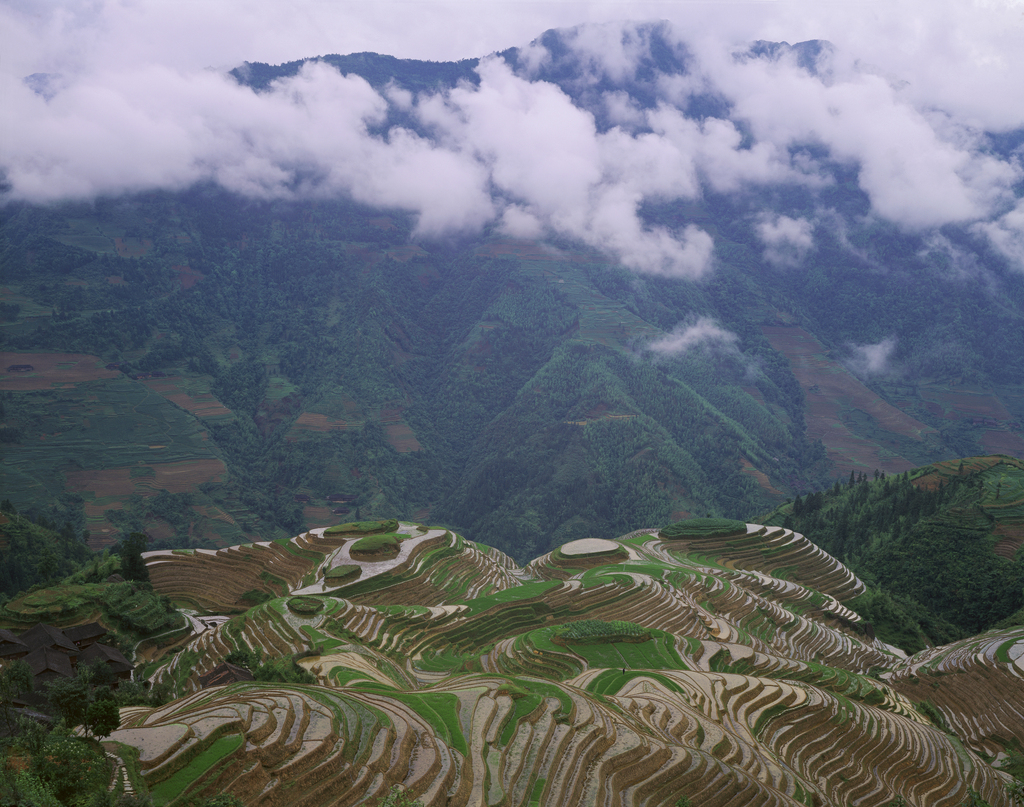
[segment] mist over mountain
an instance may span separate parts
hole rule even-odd
[[[457,62],[416,61],[367,52],[216,70],[113,69],[102,62],[73,73],[34,73],[10,86],[15,124],[0,156],[4,177],[4,343],[14,364],[33,369],[5,374],[5,488],[14,503],[91,530],[93,542],[145,527],[165,541],[221,544],[248,535],[276,536],[329,521],[338,503],[376,517],[430,514],[522,559],[584,534],[620,533],[690,514],[748,517],[854,470],[897,472],[933,461],[988,452],[1024,456],[1022,180],[1023,117],[1008,86],[1004,105],[966,96],[963,77],[942,93],[915,73],[911,83],[826,40],[729,42],[669,22],[593,24],[548,31],[527,45]]]

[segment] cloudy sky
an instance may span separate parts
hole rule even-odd
[[[212,181],[259,198],[337,194],[414,212],[422,235],[475,230],[491,222],[518,237],[569,234],[610,253],[640,272],[696,278],[711,268],[712,236],[693,225],[673,232],[646,227],[636,212],[646,200],[697,199],[705,186],[727,191],[781,181],[819,188],[830,177],[802,145],[824,145],[832,159],[856,165],[874,216],[923,232],[956,222],[972,228],[1024,270],[1024,206],[1017,197],[1024,173],[1020,154],[993,154],[987,134],[1024,128],[1024,0],[897,2],[535,2],[531,0],[239,2],[142,0],[10,0],[0,5],[0,161],[9,197],[43,203]],[[359,79],[316,64],[259,96],[225,78],[225,71],[248,60],[275,63],[323,54],[374,51],[407,58],[454,60],[527,44],[547,28],[582,26],[570,38],[574,58],[591,78],[628,79],[649,42],[635,21],[668,20],[669,38],[696,58],[690,74],[658,77],[656,106],[643,108],[628,93],[608,91],[589,109],[540,77],[549,54],[535,47],[518,73],[498,59],[483,60],[480,85],[422,98],[396,91],[379,94]],[[814,246],[814,229],[829,217],[827,209],[812,217],[767,213],[752,225],[763,242],[765,259],[779,265],[798,265]],[[836,47],[817,77],[790,61],[736,60],[732,54],[754,40],[828,39]],[[685,113],[691,94],[711,89],[732,106],[723,118],[695,121]],[[378,131],[390,106],[413,114],[421,131]]]

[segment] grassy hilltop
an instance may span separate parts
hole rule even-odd
[[[910,657],[882,640],[849,605],[864,595],[865,585],[844,565],[790,529],[708,518],[639,531],[611,540],[572,541],[522,567],[496,549],[475,544],[448,530],[403,522],[354,523],[277,542],[206,551],[161,550],[145,555],[154,590],[193,613],[219,615],[214,627],[180,635],[171,646],[140,645],[141,675],[179,698],[163,706],[128,709],[111,740],[137,748],[140,781],[158,805],[179,805],[227,792],[249,805],[373,804],[396,783],[425,805],[683,804],[816,805],[960,805],[974,793],[993,807],[1011,804],[994,762],[1024,740],[1015,712],[1024,707],[1020,658],[1024,628],[1004,628]],[[257,680],[200,690],[199,678],[226,659],[258,669]],[[398,550],[360,552],[368,543]],[[291,659],[307,672],[286,672]]]

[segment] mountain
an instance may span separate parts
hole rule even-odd
[[[233,100],[314,116],[275,143],[305,143],[309,153],[281,157],[253,131],[235,145],[278,167],[281,185],[238,185],[231,170],[140,191],[37,205],[8,193],[0,235],[2,491],[19,512],[88,534],[93,549],[143,529],[155,547],[215,547],[282,538],[345,518],[406,518],[443,524],[525,561],[571,539],[614,535],[692,515],[749,518],[856,472],[896,474],[932,462],[995,452],[1024,458],[1024,357],[1010,334],[1021,332],[1024,276],[991,230],[1004,219],[920,219],[939,197],[921,195],[913,210],[899,208],[868,153],[853,156],[801,129],[777,142],[723,74],[713,81],[700,54],[666,24],[548,31],[529,47],[454,63],[415,62],[374,54],[328,56],[275,66],[250,63],[216,79]],[[831,45],[759,42],[729,55],[729,76],[762,76],[766,93],[786,84],[827,95],[879,83],[873,73],[844,74]],[[980,133],[978,177],[1012,163],[1019,144],[1010,133]],[[331,120],[330,138],[319,140],[321,118],[346,111],[359,119]],[[1020,187],[1006,186],[1000,205],[1019,196]],[[320,163],[324,142],[339,150]]]
[[[1024,555],[1019,551],[1024,541],[1024,465],[1018,459],[997,455],[940,462],[890,477],[851,474],[848,481],[785,504],[766,516],[765,523],[785,526],[811,536],[816,544],[838,557],[872,585],[872,590],[850,605],[875,625],[881,636],[909,651],[923,650],[926,645],[939,645],[993,628],[1020,623],[1024,613]]]
[[[145,555],[155,591],[189,610],[191,629],[152,637],[137,647],[142,676],[180,697],[164,705],[128,708],[110,740],[139,750],[121,754],[160,806],[231,792],[248,805],[363,804],[399,785],[424,804],[842,805],[959,805],[971,797],[997,807],[1010,804],[1006,776],[992,765],[1024,740],[1017,715],[1024,704],[1020,657],[1024,628],[994,631],[909,657],[875,637],[871,626],[846,606],[866,588],[849,569],[796,532],[723,519],[692,519],[607,540],[571,541],[521,567],[505,554],[445,530],[406,522],[357,522],[305,533],[288,540],[208,551],[162,550]],[[203,683],[226,660],[253,665],[260,659],[294,659],[317,683],[291,683],[266,677],[222,685]],[[0,614],[6,624],[43,617],[37,606],[15,598]],[[60,620],[60,597],[49,597],[51,613]]]

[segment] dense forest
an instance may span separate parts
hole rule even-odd
[[[714,235],[713,271],[701,280],[634,272],[578,240],[552,231],[542,242],[509,240],[490,224],[478,233],[425,238],[408,210],[372,208],[342,197],[255,201],[204,181],[187,189],[41,206],[7,203],[0,228],[0,339],[8,364],[0,378],[0,447],[4,454],[2,492],[23,514],[90,535],[91,546],[106,546],[136,530],[149,532],[154,546],[211,546],[288,535],[344,517],[402,517],[448,525],[524,560],[577,537],[614,535],[692,515],[749,518],[788,498],[827,488],[849,472],[900,471],[935,461],[998,451],[1024,454],[1024,355],[1006,335],[1021,332],[1024,278],[974,230],[949,224],[939,236],[900,228],[872,215],[854,165],[818,156],[832,176],[823,186],[767,185],[726,193],[709,184],[696,202],[645,199],[638,209],[645,227],[673,233],[694,225]],[[414,93],[473,81],[475,62],[429,63],[358,54],[322,60],[379,88],[393,84]],[[799,269],[766,253],[757,228],[763,215],[808,216],[827,207]],[[643,106],[656,103],[651,75],[688,69],[684,58],[652,47],[649,59],[623,87]],[[599,88],[580,86],[554,32],[544,40],[553,57],[540,74],[586,108]],[[233,76],[257,94],[300,69],[299,63],[243,66]],[[858,367],[859,346],[889,344],[885,367]],[[392,106],[378,128],[421,125]],[[720,102],[710,96],[692,101],[691,112],[712,115]],[[1013,151],[1015,141],[993,141],[993,149]],[[612,125],[594,111],[599,129]]]
[[[836,481],[830,489],[799,497],[776,510],[768,520],[808,535],[820,546],[844,562],[869,584],[870,591],[854,602],[853,607],[896,644],[910,650],[946,643],[993,628],[1019,624],[1024,620],[1024,553],[1019,553],[1021,528],[1024,523],[1024,465],[1010,458],[990,457],[948,462],[890,476],[851,473],[849,480]]]

